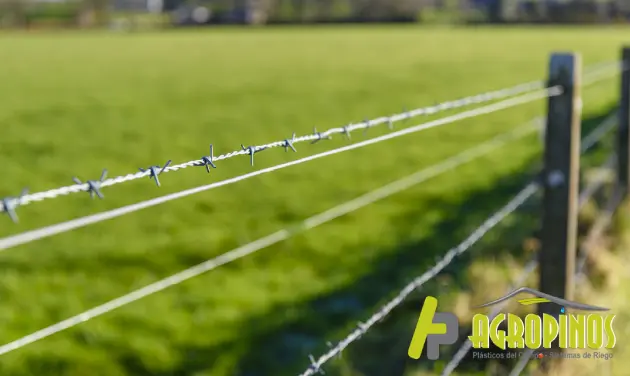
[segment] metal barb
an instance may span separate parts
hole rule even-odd
[[[216,168],[216,166],[213,162],[214,157],[213,148],[213,144],[210,144],[210,152],[209,156],[203,156],[201,159],[202,163],[201,166],[205,166],[208,174],[210,171],[210,166],[214,168]]]
[[[18,223],[19,219],[15,211],[15,210],[21,203],[23,197],[28,194],[28,188],[24,188],[21,193],[19,197],[6,197],[0,200],[3,203],[4,211],[10,218],[14,223]]]
[[[366,325],[362,322],[358,322],[357,326],[358,326],[360,330],[364,333],[368,330],[367,329]]]
[[[352,139],[351,138],[349,127],[349,125],[347,125],[342,127],[344,133],[348,140]]]
[[[160,173],[164,172],[167,167],[171,164],[172,160],[168,160],[165,164],[163,168],[161,169]]]
[[[371,126],[371,124],[370,120],[366,119],[364,120],[365,126],[363,133],[364,135],[368,133],[367,132]]]
[[[394,123],[391,116],[389,117],[388,118],[388,122],[387,120],[388,128],[391,130],[395,129],[394,128]]]
[[[329,340],[328,342],[327,340],[326,345],[331,349],[335,348],[335,347]],[[342,357],[342,350],[340,350],[337,355],[340,360]]]
[[[325,374],[325,373],[317,364],[313,356],[314,355],[309,354],[309,359],[311,363],[311,366],[314,372],[321,374]]]
[[[364,323],[359,321],[357,325],[357,328],[358,326],[360,332],[358,336],[358,338],[362,337],[367,331],[367,327]]]
[[[296,133],[294,132],[291,139],[285,139],[284,142],[283,146],[286,153],[288,150],[288,148],[290,148],[295,152],[297,151],[293,145],[293,141],[294,143],[296,138]]]
[[[331,139],[331,137],[330,135],[326,135],[324,136],[320,131],[319,133],[315,127],[313,132],[318,138],[312,141],[311,144],[314,144],[324,139]]]
[[[99,199],[103,199],[105,197],[100,190],[102,184],[105,180],[107,175],[107,169],[103,169],[102,173],[99,180],[88,180],[84,183],[88,185],[88,191],[92,199],[94,199],[95,195],[99,197]],[[84,184],[77,177],[73,177],[73,181],[77,184],[81,185]]]
[[[155,179],[156,184],[159,188],[161,185],[158,176],[160,174],[169,166],[172,161],[168,160],[162,168],[158,165],[151,166],[146,169],[140,168],[139,170],[143,172],[150,171],[150,173],[149,177]]]
[[[251,166],[254,166],[254,154],[265,149],[264,147],[257,150],[256,147],[257,146],[249,146],[246,148],[242,143],[241,146],[242,150],[248,151],[248,152],[250,156],[250,160]]]

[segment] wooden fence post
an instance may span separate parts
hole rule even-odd
[[[540,291],[569,300],[573,299],[573,283],[575,268],[579,180],[581,121],[581,92],[580,88],[581,68],[581,56],[573,53],[554,53],[550,57],[548,87],[560,86],[563,90],[562,94],[548,98],[547,126],[545,136],[544,164],[543,175],[544,193],[542,213],[541,250],[539,255]],[[560,314],[560,307],[552,303],[539,304],[539,314],[547,313],[556,317]]]
[[[617,143],[617,178],[618,188],[623,199],[627,196],[629,183],[630,171],[629,173],[630,163],[629,164],[630,156],[629,145],[630,133],[629,129],[630,121],[630,71],[625,67],[630,67],[630,47],[623,47],[621,59],[623,64],[621,78],[621,88],[618,121],[619,121]]]

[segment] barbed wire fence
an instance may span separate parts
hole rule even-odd
[[[608,199],[603,211],[598,215],[586,236],[579,249],[578,259],[574,275],[576,285],[584,283],[586,279],[585,267],[590,252],[593,248],[593,242],[600,238],[607,227],[611,222],[614,214],[623,197],[618,189],[612,193]],[[616,162],[617,154],[613,152],[607,160],[599,166],[600,174],[587,185],[584,187],[580,199],[580,210],[584,203],[603,187],[605,183],[609,180],[607,172],[616,167]],[[537,349],[527,349],[510,372],[508,376],[519,376],[524,371],[536,350]]]
[[[128,182],[146,177],[154,179],[155,183],[160,186],[159,175],[191,167],[205,167],[208,174],[211,168],[216,168],[215,162],[241,156],[250,156],[250,165],[254,166],[254,155],[264,150],[280,147],[296,152],[295,144],[308,141],[314,143],[331,138],[335,134],[344,134],[349,140],[353,131],[362,130],[366,131],[375,126],[386,124],[393,131],[394,123],[425,115],[433,115],[446,110],[456,109],[475,104],[487,103],[491,101],[513,97],[526,93],[535,93],[530,97],[522,97],[502,105],[462,116],[462,119],[485,114],[539,99],[544,90],[551,90],[555,88],[545,89],[544,81],[533,81],[498,90],[492,91],[438,104],[433,106],[423,107],[391,115],[333,128],[320,132],[314,129],[313,134],[298,136],[294,133],[291,138],[265,144],[245,147],[241,144],[241,149],[214,156],[214,145],[210,143],[210,154],[197,159],[170,166],[173,160],[168,160],[163,166],[155,165],[145,169],[141,167],[140,172],[105,179],[108,170],[104,169],[99,180],[89,180],[83,184],[74,177],[76,184],[29,194],[27,188],[23,189],[20,197],[6,197],[0,200],[0,212],[13,213],[18,206],[22,206],[32,203],[80,192],[101,193],[102,188]],[[591,67],[586,71],[587,76],[585,85],[594,83],[617,74],[614,68],[618,63],[605,62]],[[461,119],[447,118],[445,120],[433,122],[417,128],[407,128],[400,135],[411,133],[447,124]],[[391,135],[378,141],[395,137]],[[368,144],[358,143],[363,146]]]
[[[324,157],[355,149],[412,133],[453,123],[457,121],[495,112],[500,110],[535,101],[550,95],[559,95],[559,87],[553,87],[548,89],[542,89],[513,98],[432,121],[403,129],[380,136],[302,158],[217,182],[163,196],[92,215],[79,218],[0,239],[0,251],[9,248],[96,223],[100,222],[191,195],[238,182],[257,176]]]
[[[617,123],[618,116],[615,114],[610,116],[599,125],[586,137],[582,141],[580,150],[582,154],[586,153],[592,147],[609,133]],[[591,197],[598,191],[607,180],[607,176],[599,173],[596,177],[583,187],[578,200],[578,206],[581,211]],[[440,375],[445,376],[451,375],[467,354],[472,348],[472,341],[466,341],[454,355],[452,359],[446,365]],[[525,266],[522,271],[506,294],[522,286],[525,281],[535,270],[538,265],[538,260],[534,256]],[[496,305],[489,315],[490,320],[497,316],[509,302],[505,301]],[[600,168],[608,170],[614,166],[614,153]],[[579,264],[580,266],[578,270],[582,270],[586,260],[586,253],[582,252],[582,260]],[[522,362],[529,357],[524,356]],[[595,236],[602,234],[599,231]],[[529,355],[533,354],[533,350],[530,354]]]
[[[360,129],[366,130],[376,125],[387,123],[391,130],[394,122],[426,114],[432,114],[451,108],[456,108],[475,103],[482,103],[501,98],[512,97],[499,102],[393,132],[387,134],[278,165],[259,170],[221,181],[163,196],[100,213],[64,222],[0,239],[0,251],[9,248],[113,218],[194,194],[231,184],[253,177],[313,160],[351,150],[394,138],[486,114],[538,100],[549,95],[559,95],[559,87],[544,88],[543,81],[535,81],[439,104],[434,106],[425,107],[387,117],[383,117],[339,128],[333,128],[321,133],[316,131],[314,135],[301,136],[257,146],[252,146],[218,156],[212,156],[213,146],[209,147],[212,155],[173,166],[168,166],[170,159],[163,167],[153,166],[140,172],[105,180],[106,169],[104,170],[99,181],[90,180],[86,183],[57,188],[28,195],[24,189],[20,197],[10,197],[0,200],[0,212],[5,212],[17,223],[16,207],[31,203],[59,197],[72,193],[85,192],[102,197],[101,188],[134,180],[148,176],[159,186],[159,174],[193,166],[205,167],[208,172],[217,166],[213,162],[241,155],[249,155],[252,166],[255,153],[269,148],[281,146],[295,150],[294,143],[310,140],[312,143],[329,138],[335,133],[342,133],[349,137],[351,132]],[[589,85],[617,74],[618,63],[605,62],[591,67],[586,73]]]
[[[397,296],[386,304],[367,320],[365,324],[361,323],[353,332],[326,353],[316,360],[311,357],[311,366],[299,376],[316,375],[324,364],[338,355],[351,343],[360,338],[369,328],[382,319],[394,308],[402,303],[406,297],[434,277],[456,258],[455,256],[467,251],[486,233],[497,225],[510,214],[532,197],[540,188],[539,182],[535,181],[530,183],[502,208],[494,214],[457,247],[449,250],[443,258],[428,271],[403,288]],[[612,115],[605,120],[582,141],[580,152],[585,153],[611,131],[617,122],[617,115]],[[472,347],[472,342],[466,341],[445,367],[441,375],[446,376],[452,373]],[[579,207],[582,208],[606,179],[602,174],[589,183],[583,190],[579,198]],[[534,258],[526,264],[521,274],[513,285],[518,288],[535,269],[538,265],[538,260]],[[508,302],[497,305],[490,314],[491,318],[498,315]],[[601,167],[606,168],[612,165],[610,157]],[[605,223],[599,226],[601,232]]]
[[[159,178],[161,174],[192,167],[204,167],[207,173],[216,167],[216,162],[241,155],[249,157],[252,167],[255,153],[279,147],[296,152],[295,145],[302,142],[314,143],[331,138],[334,134],[344,134],[349,140],[351,132],[368,129],[380,125],[387,125],[392,132],[366,140],[232,178],[107,211],[28,231],[0,239],[0,251],[37,240],[124,215],[169,201],[230,184],[273,171],[391,139],[514,107],[542,99],[567,95],[567,87],[542,81],[535,81],[434,105],[318,132],[315,128],[312,134],[300,136],[255,146],[241,145],[241,149],[215,156],[212,143],[209,155],[172,166],[170,159],[162,166],[151,166],[138,172],[106,179],[107,170],[103,170],[100,179],[83,182],[74,177],[75,184],[30,194],[25,189],[19,197],[8,197],[0,200],[0,210],[17,222],[17,210],[20,206],[81,192],[87,192],[93,197],[103,198],[102,188],[148,177],[160,185]],[[536,131],[549,130],[549,126],[538,118],[436,164],[309,218],[294,227],[281,230],[86,311],[1,346],[0,355],[13,351],[119,308],[287,239],[296,233],[313,228],[459,167]],[[404,287],[395,297],[319,358],[310,357],[311,364],[301,375],[305,376],[323,372],[322,367],[386,316],[408,296],[436,276],[458,256],[467,251],[486,234],[531,198],[545,183],[537,180],[528,184],[512,199],[485,221],[461,243],[448,251],[435,265]],[[582,87],[601,82],[628,70],[627,62],[605,62],[585,69]],[[394,124],[399,121],[482,103],[500,101],[439,119],[394,131]],[[588,136],[582,140],[582,152],[586,152],[619,124],[621,120],[616,116],[607,119]],[[603,184],[602,179],[596,179],[583,190],[579,200],[581,206]],[[465,345],[460,349],[444,371],[443,376],[451,373],[471,348]],[[540,264],[533,258],[527,265],[516,286]],[[611,158],[603,168],[609,168],[615,163]],[[607,224],[604,220],[599,226],[601,233]],[[615,208],[609,211],[611,216]]]
[[[317,359],[309,355],[311,365],[299,376],[308,376],[323,372],[322,367],[330,360],[341,354],[343,350],[367,332],[370,328],[389,314],[394,308],[402,303],[406,297],[429,281],[454,260],[456,256],[468,250],[485,234],[534,195],[546,182],[534,181],[521,190],[517,195],[473,232],[466,240],[456,247],[448,251],[442,259],[426,272],[407,285],[391,300],[383,306],[365,322],[360,324],[346,337]],[[621,123],[617,116],[613,115],[608,118],[590,134],[581,141],[580,154],[585,153],[613,129],[614,125]],[[607,208],[601,219],[596,222],[588,236],[589,240],[595,238],[601,234],[609,223],[617,207],[623,198],[621,190],[617,190],[615,196]],[[580,210],[584,205],[606,181],[606,177],[601,173],[597,178],[592,180],[582,191],[578,199],[577,205]],[[465,341],[442,371],[441,376],[451,375],[472,347],[471,341]],[[539,265],[539,261],[534,257],[526,265],[522,273],[516,280],[514,287],[518,288]],[[535,350],[528,349],[509,376],[519,375],[526,366]],[[583,271],[587,251],[583,251],[575,275],[584,276]],[[615,166],[616,153],[612,153],[608,160],[599,169],[609,169]],[[498,315],[506,304],[500,304],[490,314],[491,318]],[[599,80],[591,76],[583,80],[588,85]],[[623,72],[627,72],[627,64],[622,64]],[[605,75],[599,75],[599,77],[610,77]]]

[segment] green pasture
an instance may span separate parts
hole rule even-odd
[[[618,28],[445,29],[377,27],[226,29],[125,34],[108,33],[0,34],[0,196],[17,195],[24,186],[35,192],[73,183],[70,178],[97,179],[104,167],[112,177],[172,159],[176,164],[206,155],[211,142],[217,155],[249,146],[331,128],[545,77],[550,51],[581,51],[585,65],[616,59],[624,42],[630,41],[630,30]],[[0,375],[118,376],[123,375],[294,376],[308,367],[308,354],[318,355],[356,326],[414,276],[419,275],[522,187],[540,156],[539,135],[535,134],[434,179],[177,286],[0,357]],[[545,113],[544,100],[441,127],[299,165],[2,252],[0,262],[0,343],[5,343],[242,245],[421,169]],[[91,200],[86,192],[35,203],[19,208],[20,224],[0,216],[0,237],[220,180],[385,133],[386,125],[346,140],[341,136],[314,144],[296,144],[297,154],[279,148],[256,153],[254,168],[246,155],[217,163],[217,170],[192,168],[161,175],[161,189],[147,178],[103,189],[105,200]],[[420,363],[409,360],[406,354],[421,294],[417,295],[327,367],[327,374],[393,376],[415,373]],[[503,266],[522,263],[521,241],[535,225],[535,217],[508,239],[493,231],[487,246],[475,248],[473,255],[504,281]],[[617,98],[617,78],[585,89],[584,118],[592,125],[609,113]],[[457,294],[475,287],[466,256],[429,288],[454,303]],[[455,112],[451,111],[395,124],[399,129]]]

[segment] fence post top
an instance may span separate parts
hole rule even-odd
[[[569,52],[559,52],[550,54],[550,71],[553,72],[557,71],[563,68],[573,67],[576,65],[580,64],[581,60],[581,56],[579,53]]]

